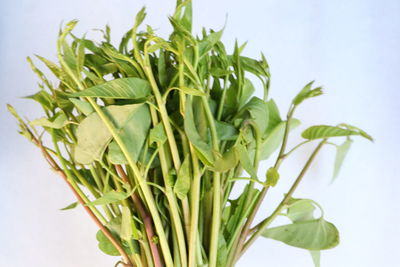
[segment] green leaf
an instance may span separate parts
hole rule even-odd
[[[368,134],[366,132],[359,128],[345,123],[342,123],[337,126],[340,126],[345,127],[345,128],[359,132],[360,135],[369,140],[373,142],[373,138]]]
[[[261,134],[265,133],[266,130],[268,126],[269,115],[269,111],[268,106],[266,102],[257,97],[253,97],[243,108],[243,110],[246,110],[250,115],[250,116],[258,127]]]
[[[232,72],[233,71],[227,70],[220,68],[215,67],[210,70],[211,75],[217,77],[225,77],[226,75],[230,75]]]
[[[183,93],[188,95],[201,96],[207,96],[207,94],[203,92],[198,89],[188,87],[184,86],[180,87],[173,87],[168,89],[165,94],[164,99],[168,94],[168,93],[172,91],[173,90],[178,90]]]
[[[49,94],[44,90],[40,90],[40,91],[32,95],[24,97],[24,98],[29,99],[31,99],[36,101],[39,103],[40,103],[44,110],[54,110],[54,103],[51,95]]]
[[[129,242],[132,238],[133,233],[132,228],[132,217],[131,212],[129,207],[125,206],[122,207],[121,226],[120,235],[121,239],[126,241]]]
[[[256,60],[248,57],[242,56],[240,56],[240,63],[242,68],[246,71],[258,76],[268,77],[269,75],[269,69],[264,66],[263,66],[262,62]]]
[[[311,250],[309,251],[310,253],[315,267],[320,267],[320,258],[321,254],[319,250]]]
[[[91,114],[94,110],[90,103],[88,103],[88,102],[73,98],[69,98],[70,101],[74,104],[77,109],[85,115],[87,116]]]
[[[53,74],[58,78],[62,80],[65,76],[61,68],[54,63],[47,59],[38,55],[36,55],[37,58],[42,61]]]
[[[314,218],[315,202],[309,199],[299,199],[291,198],[289,202],[289,206],[287,210],[287,215],[290,219],[291,221],[296,222],[313,220]],[[320,254],[321,254],[319,250],[309,250],[311,256],[315,267],[320,267]],[[320,213],[323,213],[322,209]]]
[[[326,221],[321,217],[320,219],[305,221],[297,222],[292,224],[280,226],[268,229],[264,231],[262,235],[265,237],[280,241],[288,245],[301,248],[312,250],[320,250],[329,249],[334,247],[338,245],[339,241],[339,234],[337,228],[331,223]]]
[[[267,129],[265,134],[269,134],[278,124],[282,122],[278,108],[274,100],[272,99],[267,102],[269,116],[268,125]]]
[[[290,220],[294,222],[307,221],[314,219],[314,214],[315,208],[314,203],[312,200],[306,199],[296,199],[292,198],[289,203],[289,206],[287,210],[287,215],[290,219]]]
[[[205,142],[201,137],[196,127],[192,107],[192,102],[190,98],[187,98],[186,105],[185,113],[184,126],[185,132],[189,140],[193,145],[197,152],[199,157],[204,163],[208,165],[212,165],[214,161],[212,150],[210,144]]]
[[[269,130],[267,135],[262,141],[260,158],[263,160],[269,158],[270,155],[281,145],[283,138],[284,132],[286,125],[286,121],[281,121],[283,122],[278,123],[275,127]],[[292,119],[290,125],[290,130],[294,129],[300,125],[300,121],[296,119]]]
[[[49,118],[42,118],[34,120],[30,122],[30,125],[35,126],[39,126],[57,129],[63,128],[66,125],[70,123],[68,120],[68,119],[64,113],[59,113],[54,116],[55,117]]]
[[[120,127],[118,133],[127,148],[129,154],[134,161],[138,161],[144,144],[146,140],[150,127],[151,122],[150,113],[147,105],[143,104],[139,104],[139,106],[129,117],[122,127]],[[110,145],[112,147],[109,151],[109,157],[111,162],[115,164],[126,164],[127,161],[122,151],[115,141],[112,141]],[[126,163],[118,163],[117,159],[118,157],[121,161]]]
[[[106,205],[109,204],[118,202],[127,198],[130,196],[130,193],[124,192],[118,192],[114,190],[111,190],[99,198],[86,204],[86,206]]]
[[[266,175],[266,186],[270,186],[274,187],[277,183],[279,179],[280,176],[278,172],[274,167],[271,167],[267,170]]]
[[[249,154],[245,146],[241,144],[237,144],[235,147],[236,150],[239,155],[240,162],[243,168],[252,178],[257,179],[257,175],[256,171],[253,166],[249,157]]]
[[[332,180],[333,180],[338,176],[340,169],[347,154],[353,142],[349,137],[342,145],[338,146],[337,147],[336,155],[335,160],[334,167],[334,171]]]
[[[209,168],[213,171],[218,172],[225,172],[237,166],[237,165],[239,161],[239,157],[236,148],[232,148],[227,151],[221,156],[217,157],[214,163],[214,166]]]
[[[85,55],[85,45],[83,41],[81,40],[80,39],[78,45],[77,62],[77,72],[79,73],[83,70]]]
[[[247,105],[253,105],[258,103],[250,103],[250,102],[244,107],[243,106],[247,103],[249,99],[253,94],[255,90],[255,89],[253,85],[249,79],[245,78],[243,82],[243,85],[241,89],[241,94],[242,95],[238,96],[239,92],[237,81],[232,81],[231,80],[232,84],[227,90],[226,95],[226,104],[231,107],[233,108],[245,108],[249,106]]]
[[[218,139],[222,141],[227,140],[231,140],[229,141],[235,140],[237,139],[239,131],[238,133],[238,131],[233,125],[226,122],[220,121],[215,121],[216,131],[217,131]]]
[[[293,104],[296,105],[298,105],[304,101],[305,99],[318,96],[322,94],[322,87],[318,87],[313,89],[311,89],[314,82],[313,80],[312,82],[308,83],[293,100]]]
[[[255,92],[255,88],[253,84],[249,79],[245,78],[244,79],[244,80],[241,94],[239,103],[239,107],[242,107],[249,99],[253,94]],[[259,100],[261,100],[260,98]],[[250,101],[252,101],[251,99]]]
[[[181,3],[181,1],[177,1],[177,5],[176,10],[174,16],[180,23],[188,32],[191,32],[192,28],[192,1],[190,0],[186,0]],[[183,9],[183,14],[182,12]]]
[[[118,145],[115,141],[112,141],[108,146],[108,157],[109,161],[113,164],[117,164],[121,165],[128,164],[128,162],[125,156],[122,151]]]
[[[141,104],[133,104],[120,106],[112,105],[102,108],[103,110],[119,131],[119,134],[126,144],[130,153],[134,159],[137,159],[146,137],[150,126],[150,115],[147,105]],[[97,113],[92,113],[79,124],[76,134],[78,140],[75,149],[74,155],[76,163],[89,164],[96,160],[100,160],[104,152],[112,138],[112,136],[107,127],[103,122]]]
[[[105,253],[106,254],[112,256],[120,256],[120,254],[119,252],[106,236],[105,236],[101,230],[99,230],[96,235],[96,238],[99,243],[98,244],[99,249]]]
[[[135,27],[137,27],[142,24],[142,23],[144,20],[146,16],[145,7],[143,7],[137,14],[135,20]]]
[[[368,137],[364,135],[358,130],[354,128],[352,129],[345,129],[337,126],[321,125],[315,125],[317,126],[312,126],[307,129],[302,133],[302,137],[310,140],[328,138],[330,137],[347,136],[359,135],[364,137],[370,140],[372,140],[373,139],[368,136]]]
[[[166,62],[165,56],[166,52],[161,50],[160,49],[160,54],[158,59],[158,63],[157,66],[159,83],[160,83],[162,87],[166,87],[167,86],[168,78]]]
[[[147,97],[151,93],[151,88],[149,82],[145,80],[138,78],[121,78],[109,81],[102,84],[91,87],[79,92],[72,94],[73,97],[97,97],[119,99],[138,99]]]
[[[191,176],[190,157],[191,156],[187,155],[180,168],[178,172],[177,179],[174,186],[174,192],[177,196],[180,199],[184,199],[189,191],[190,189],[190,183],[192,175]]]
[[[221,38],[223,33],[224,29],[219,30],[221,31],[213,32],[208,35],[202,40],[200,41],[198,45],[199,47],[199,57],[201,58],[213,48]]]
[[[162,123],[158,123],[155,127],[150,130],[149,139],[150,144],[155,142],[157,143],[158,141],[161,145],[162,144],[167,141],[167,137],[165,132],[164,127]]]
[[[222,233],[219,234],[218,243],[217,266],[226,266],[226,261],[229,255],[229,252],[227,247],[227,243]]]
[[[78,202],[74,202],[69,205],[59,210],[63,210],[63,211],[72,209],[76,208],[79,204]]]

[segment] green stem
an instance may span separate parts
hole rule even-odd
[[[225,101],[227,91],[227,87],[228,75],[226,75],[224,81],[224,87],[222,93],[222,94],[219,105],[217,113],[217,120],[221,120],[222,115],[223,113],[223,109]]]
[[[244,243],[247,236],[247,233],[251,225],[252,219],[251,217],[246,220],[247,215],[252,214],[252,210],[250,209],[254,204],[255,200],[251,194],[254,187],[254,181],[250,180],[250,182],[248,185],[243,208],[241,218],[240,224],[236,226],[235,234],[234,235],[229,243],[234,249],[227,251],[230,251],[228,258],[228,266],[234,262],[240,250]],[[258,127],[253,121],[248,124],[251,125],[253,129],[256,141],[256,149],[253,164],[255,172],[257,172],[259,166],[259,162],[261,145],[261,134]],[[241,229],[241,234],[237,240],[236,235],[238,234]]]
[[[168,267],[173,266],[173,262],[167,239],[164,231],[161,219],[159,214],[152,194],[144,178],[142,177],[138,168],[129,152],[129,151],[113,124],[104,112],[100,108],[92,98],[88,98],[89,103],[90,103],[106,126],[111,133],[114,139],[120,148],[127,160],[142,191],[143,195],[145,199],[154,222],[159,238],[165,262]]]
[[[217,263],[218,245],[220,225],[221,215],[221,181],[219,172],[213,172],[213,209],[212,214],[211,233],[209,253],[209,267],[215,267]],[[201,98],[211,132],[213,149],[217,154],[219,151],[219,146],[217,133],[214,118],[211,112],[208,102],[207,97],[203,96]]]
[[[246,243],[240,253],[241,256],[251,245],[262,233],[282,211],[286,208],[295,190],[296,190],[316,156],[324,144],[326,143],[327,139],[323,139],[318,145],[313,152],[309,158],[298,176],[286,195],[275,210],[271,215],[271,216],[266,219],[262,222],[258,228],[252,235]]]
[[[148,55],[146,55],[144,66],[144,69],[153,91],[159,110],[161,117],[162,122],[164,126],[170,148],[173,161],[176,170],[179,170],[181,163],[177,146],[175,138],[169,121],[169,117],[164,103],[160,92],[154,77],[151,67],[149,63]]]
[[[244,227],[244,231],[242,233],[240,237],[241,241],[236,248],[235,255],[232,262],[233,265],[237,261],[241,254],[242,249],[245,241],[249,233],[250,228],[253,221],[269,189],[269,186],[263,188],[256,202],[256,203],[249,216]],[[293,116],[296,107],[295,105],[291,105],[287,114],[287,121],[285,127],[284,134],[280,150],[276,161],[274,167],[277,171],[283,159],[283,156],[285,152],[287,144],[288,136],[290,129],[291,120]]]
[[[186,267],[187,265],[187,259],[185,238],[182,224],[179,213],[179,207],[176,198],[169,181],[168,182],[169,177],[168,173],[169,169],[169,163],[168,165],[164,144],[158,143],[159,155],[163,176],[164,180],[165,194],[167,198],[168,203],[170,207],[170,212],[177,240],[176,241],[179,249],[180,261],[181,266]],[[157,115],[154,109],[150,107],[151,114],[152,120],[154,125],[157,125],[158,121]]]
[[[198,243],[198,227],[199,215],[200,195],[201,179],[201,175],[199,169],[198,160],[195,152],[192,146],[190,146],[191,155],[192,155],[193,179],[190,194],[191,194],[190,203],[191,213],[190,222],[189,243],[188,247],[189,249],[188,253],[189,257],[188,262],[189,260],[189,267],[196,267],[196,247]]]

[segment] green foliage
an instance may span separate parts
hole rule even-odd
[[[266,175],[266,180],[265,184],[268,186],[270,186],[274,187],[277,183],[278,181],[280,176],[276,169],[273,167],[272,167],[268,169]]]
[[[344,143],[339,146],[336,147],[337,150],[335,159],[334,166],[333,180],[338,176],[340,169],[349,150],[353,142],[349,137]]]
[[[119,192],[112,190],[104,194],[103,195],[103,196],[91,202],[87,203],[88,206],[101,205],[105,205],[118,202],[127,198],[131,195],[130,194],[126,192]]]
[[[51,72],[56,82],[48,79],[29,57],[28,62],[39,79],[39,91],[25,98],[38,102],[44,111],[43,117],[28,122],[22,119],[9,104],[8,109],[18,122],[19,133],[38,146],[54,170],[65,178],[87,212],[105,227],[96,236],[101,250],[108,255],[121,256],[124,262],[136,266],[172,267],[217,266],[233,267],[242,253],[261,235],[298,247],[310,250],[315,265],[319,266],[320,250],[335,247],[339,241],[338,232],[335,226],[322,217],[314,218],[316,202],[305,199],[293,199],[292,195],[302,179],[319,149],[333,137],[345,137],[346,141],[337,148],[334,173],[336,177],[352,142],[349,136],[361,136],[372,141],[371,137],[364,131],[348,124],[312,126],[304,131],[301,136],[307,140],[290,150],[286,148],[291,131],[301,124],[294,116],[295,109],[307,99],[322,94],[321,87],[313,87],[313,82],[306,85],[292,101],[286,117],[282,118],[276,103],[269,96],[271,77],[268,64],[263,54],[259,60],[243,55],[246,44],[235,43],[231,54],[222,41],[223,30],[203,30],[200,35],[192,34],[192,0],[178,0],[175,12],[169,19],[173,30],[168,39],[160,37],[151,26],[142,27],[146,15],[144,7],[137,15],[133,27],[125,34],[117,48],[110,39],[110,27],[106,26],[101,42],[76,37],[72,32],[78,21],[71,21],[60,30],[57,46],[58,62],[52,62],[40,56],[36,56]],[[257,226],[253,226],[253,220],[269,189],[286,177],[279,177],[281,163],[298,147],[314,140],[321,141],[289,191],[276,209]],[[265,182],[258,178],[261,160],[269,159],[277,151],[274,166],[267,170]],[[282,214],[292,220],[291,224],[269,228],[274,219]],[[257,89],[250,76],[260,79],[264,94],[262,99],[253,95]],[[231,188],[243,188],[235,198]],[[61,210],[71,209],[77,206],[76,202]],[[244,170],[251,177],[243,177]],[[235,183],[240,180],[244,187]]]
[[[67,116],[63,113],[57,113],[54,117],[50,118],[40,118],[32,121],[29,123],[33,126],[39,126],[51,128],[59,129],[63,127],[69,123],[68,120]]]
[[[121,78],[106,82],[102,84],[91,87],[79,92],[72,94],[73,97],[99,97],[103,98],[124,99],[138,99],[147,97],[151,91],[150,84],[145,80],[137,78]]]
[[[326,221],[322,218],[314,220],[304,221],[286,225],[270,228],[263,232],[263,237],[271,238],[285,243],[291,246],[312,250],[320,250],[329,249],[335,247],[339,242],[339,237],[338,232],[336,228],[333,224]]]
[[[190,185],[192,177],[191,176],[190,157],[191,156],[187,155],[180,168],[178,172],[177,179],[174,186],[174,192],[177,196],[180,199],[184,199],[186,196],[190,189]]]
[[[121,255],[119,252],[106,236],[104,234],[102,231],[98,231],[96,235],[96,238],[99,243],[98,244],[99,249],[106,254],[112,256],[119,256]]]
[[[373,140],[370,136],[363,131],[353,126],[347,125],[341,126],[343,127],[338,126],[320,125],[316,126],[312,126],[304,131],[303,130],[302,137],[310,140],[319,139],[332,137],[345,136],[350,136],[359,135],[371,141]]]
[[[69,205],[59,210],[63,210],[63,211],[72,209],[76,208],[79,204],[78,202],[74,202]]]

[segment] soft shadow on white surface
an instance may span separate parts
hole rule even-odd
[[[393,266],[400,231],[396,224],[400,218],[396,205],[400,199],[397,191],[400,187],[398,166],[400,143],[397,138],[400,128],[398,78],[400,74],[400,17],[400,4],[397,0],[370,1],[303,1],[226,1],[196,0],[195,5],[195,30],[199,33],[202,26],[218,29],[223,27],[228,13],[227,25],[223,39],[232,48],[236,37],[240,42],[249,41],[245,54],[257,57],[263,50],[271,66],[272,78],[271,94],[284,112],[293,95],[309,81],[316,79],[316,83],[324,85],[326,95],[302,105],[297,115],[304,125],[292,135],[298,136],[304,127],[312,124],[350,122],[366,130],[377,140],[374,144],[361,140],[356,140],[336,182],[330,185],[334,150],[328,147],[324,150],[295,196],[315,199],[324,207],[327,219],[334,222],[341,232],[341,244],[336,248],[322,253],[322,267],[343,266]],[[148,23],[165,35],[169,32],[167,16],[174,10],[174,1],[76,1],[21,1],[2,1],[0,13],[0,89],[2,93],[0,104],[2,129],[0,157],[1,166],[0,211],[2,218],[0,222],[0,267],[38,266],[43,267],[112,266],[117,260],[98,251],[95,238],[96,228],[81,209],[65,212],[58,210],[74,201],[64,182],[51,172],[37,149],[16,134],[16,124],[6,112],[5,103],[12,103],[20,113],[32,119],[40,116],[40,108],[32,102],[17,98],[37,92],[37,80],[24,59],[36,53],[54,60],[56,38],[60,23],[76,18],[80,20],[76,30],[80,35],[92,28],[101,28],[107,23],[111,24],[113,38],[116,42],[132,24],[135,13],[145,4],[148,8]],[[289,247],[271,240],[260,239],[237,266],[266,266],[304,267],[313,266],[307,251]],[[281,197],[305,160],[303,153],[310,153],[312,145],[298,152],[283,167],[281,183],[266,201],[259,219],[264,218]],[[270,166],[268,162],[262,165],[263,171]]]

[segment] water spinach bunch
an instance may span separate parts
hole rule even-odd
[[[293,198],[293,194],[316,156],[324,145],[335,145],[337,149],[335,168],[337,172],[352,141],[351,136],[360,136],[372,140],[363,130],[347,124],[312,126],[302,132],[303,142],[292,148],[287,147],[290,130],[299,125],[299,120],[294,118],[295,111],[306,99],[322,95],[322,89],[309,82],[293,99],[286,115],[282,118],[274,101],[269,97],[270,71],[265,57],[254,59],[242,55],[245,45],[236,44],[230,55],[221,41],[223,31],[203,30],[199,37],[192,34],[192,1],[178,1],[175,13],[169,18],[173,31],[167,40],[158,36],[152,26],[142,26],[145,16],[145,8],[137,14],[134,25],[123,37],[118,46],[111,44],[109,26],[104,29],[101,43],[77,36],[72,33],[78,21],[71,21],[61,29],[57,43],[58,64],[40,56],[36,58],[50,70],[56,81],[48,80],[29,57],[28,61],[40,79],[39,92],[26,98],[39,102],[46,116],[30,121],[23,120],[11,106],[7,106],[17,120],[22,134],[38,147],[53,170],[64,180],[78,200],[64,209],[71,209],[80,204],[99,228],[96,238],[100,249],[107,254],[122,257],[118,263],[125,266],[154,267],[233,266],[260,235],[311,251],[314,262],[318,267],[320,251],[335,247],[339,241],[338,231],[334,225],[324,219],[323,210],[314,217],[314,209],[322,209],[314,200]],[[282,163],[294,150],[309,142],[317,142],[316,147],[278,206],[259,223],[253,220],[269,190],[280,181],[279,169]],[[265,175],[258,175],[259,163],[268,158],[277,150],[276,159]],[[263,99],[252,95],[256,89],[249,77],[256,78],[263,89]],[[269,227],[278,216],[288,217],[290,223],[275,227]],[[331,137],[345,137],[344,143],[337,145],[330,142]],[[232,197],[233,187],[241,189],[239,196]],[[235,187],[239,180],[242,186]]]

